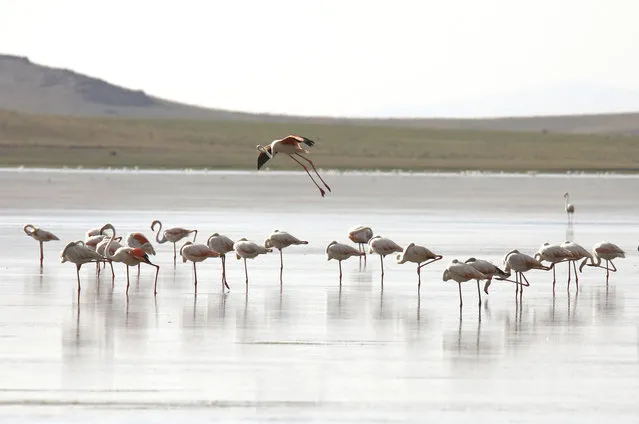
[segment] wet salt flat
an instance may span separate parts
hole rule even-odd
[[[322,199],[303,173],[212,172],[206,173],[30,171],[1,170],[0,175],[0,365],[0,416],[3,422],[172,422],[176,420],[238,422],[581,422],[636,422],[639,415],[639,222],[639,178],[626,176],[462,175],[326,173],[333,192]],[[153,268],[143,266],[139,280],[133,268],[130,294],[126,297],[123,265],[116,265],[115,287],[106,273],[97,281],[92,263],[81,270],[83,288],[78,304],[74,265],[59,263],[58,255],[66,242],[83,238],[86,230],[111,221],[120,235],[139,230],[151,237],[150,222],[157,217],[167,226],[197,227],[202,243],[213,231],[262,243],[273,229],[285,230],[311,243],[285,249],[284,285],[279,284],[279,256],[275,253],[249,260],[250,290],[246,296],[242,263],[229,254],[227,262],[230,292],[222,295],[219,259],[198,264],[198,295],[193,294],[191,263],[172,265],[172,244],[157,245],[153,261],[161,266],[157,297],[152,296]],[[559,243],[569,239],[591,248],[596,241],[608,240],[627,250],[606,286],[604,270],[585,267],[578,291],[566,292],[566,264],[559,265],[557,292],[552,296],[551,273],[531,271],[521,308],[516,306],[512,284],[495,282],[479,308],[475,282],[463,284],[464,306],[460,315],[456,282],[442,282],[442,273],[448,261],[476,256],[500,264],[504,254],[515,247],[532,255],[543,242]],[[326,262],[325,247],[332,240],[345,242],[348,228],[361,223],[404,246],[413,240],[445,256],[443,260],[423,268],[421,297],[417,295],[415,266],[386,257],[384,291],[380,287],[379,258],[370,256],[368,266],[360,272],[356,258],[344,262],[344,281],[339,289],[337,262]],[[37,243],[24,235],[21,227],[29,222],[55,232],[63,241],[45,243],[45,264],[40,273]],[[574,226],[568,228],[562,195],[568,190],[576,207]]]

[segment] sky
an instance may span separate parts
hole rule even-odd
[[[163,98],[208,107],[262,113],[335,116],[490,116],[568,113],[613,112],[639,107],[639,57],[637,53],[639,0],[470,0],[412,1],[304,0],[149,1],[99,0],[0,0],[0,52],[28,56],[33,62],[70,69]]]

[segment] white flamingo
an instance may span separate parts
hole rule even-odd
[[[559,245],[552,245],[546,241],[539,249],[533,257],[541,262],[545,261],[551,263],[550,267],[553,272],[553,294],[555,293],[556,277],[555,264],[566,261],[570,261],[573,259],[573,255],[571,251]],[[568,285],[568,291],[569,289],[569,283]],[[570,263],[569,268],[570,270]]]
[[[127,281],[126,292],[128,296],[129,285],[130,287],[129,267],[139,265],[143,262],[156,268],[156,272],[154,284],[154,295],[157,295],[157,283],[159,271],[159,266],[150,262],[147,252],[141,248],[137,247],[119,247],[112,255],[110,247],[115,242],[116,234],[114,227],[110,224],[105,224],[101,230],[102,235],[107,229],[111,229],[112,233],[105,247],[105,256],[107,259],[125,264]]]
[[[154,220],[151,225],[151,230],[155,233],[155,225],[160,225],[156,234],[156,241],[159,245],[167,242],[167,241],[172,243],[174,248],[174,266],[176,266],[176,258],[177,254],[176,243],[188,236],[194,232],[193,243],[195,243],[197,235],[197,230],[192,230],[184,228],[178,227],[170,228],[162,231],[162,223],[158,220]],[[162,239],[160,239],[160,234],[162,234]]]
[[[112,261],[106,258],[106,254],[105,251],[107,246],[109,242],[109,237],[104,236],[102,240],[97,244],[95,251],[103,257],[103,263],[109,263],[112,273],[112,283],[114,283],[115,276]],[[109,254],[113,255],[118,248],[123,246],[119,243],[123,237],[116,237],[112,244],[109,247]]]
[[[505,272],[495,265],[488,261],[471,257],[466,260],[465,263],[473,267],[481,273],[487,277],[486,282],[484,288],[484,292],[488,295],[488,287],[490,286],[493,277],[497,277],[497,279],[506,280],[509,276]],[[482,303],[479,279],[477,279],[477,286],[479,301],[479,306]]]
[[[86,263],[94,262],[103,260],[103,258],[96,252],[86,246],[83,241],[75,241],[67,244],[60,254],[60,263],[71,262],[76,265],[77,277],[77,283],[78,285],[77,290],[79,295],[81,288],[80,277],[79,272],[82,265]]]
[[[618,258],[625,258],[625,252],[618,246],[609,242],[601,242],[594,245],[593,250],[593,258],[591,258],[591,264],[587,264],[590,266],[606,269],[606,283],[608,284],[610,270],[615,273],[617,270],[612,260]],[[587,258],[580,266],[580,273],[587,260]],[[601,261],[603,258],[606,262],[606,266],[601,266]],[[596,263],[593,261],[596,257]]]
[[[442,277],[443,281],[453,280],[458,283],[460,304],[460,309],[463,305],[461,287],[461,283],[471,280],[486,280],[488,277],[479,271],[472,265],[460,262],[456,259],[454,259],[445,270]]]
[[[337,241],[333,241],[326,247],[327,261],[334,259],[338,261],[339,267],[339,276],[340,288],[342,283],[342,269],[341,262],[350,258],[351,257],[356,256],[360,257],[365,255],[365,252],[358,250],[351,246],[346,244],[338,243]]]
[[[213,233],[207,240],[207,245],[214,250],[219,253],[222,265],[222,281],[226,288],[230,289],[227,283],[226,277],[225,260],[225,254],[234,250],[234,241],[225,235],[221,235],[217,233]]]
[[[264,248],[275,248],[279,250],[280,256],[280,282],[282,285],[283,261],[283,257],[282,250],[287,247],[293,245],[304,245],[308,244],[308,241],[301,240],[295,237],[289,233],[284,231],[275,230],[265,241]]]
[[[248,283],[249,283],[247,267],[246,260],[255,258],[259,255],[269,253],[267,252],[272,252],[272,248],[266,248],[255,243],[247,240],[246,238],[242,238],[234,244],[234,249],[236,253],[236,257],[238,260],[243,259],[244,263],[245,272],[246,280],[246,290],[248,293]]]
[[[209,258],[220,257],[220,254],[205,244],[194,244],[190,241],[188,241],[180,248],[180,254],[183,258],[183,262],[189,261],[193,262],[194,278],[194,290],[197,294],[197,278],[196,263],[201,262]],[[222,289],[224,292],[224,281],[223,283]]]
[[[373,230],[369,227],[360,225],[355,227],[351,228],[348,233],[348,237],[352,242],[357,243],[360,251],[365,254],[360,256],[360,262],[363,256],[365,266],[366,264],[366,249],[365,247],[373,236]]]
[[[403,252],[404,249],[396,243],[390,239],[379,236],[373,236],[369,241],[369,253],[375,253],[380,255],[381,273],[381,284],[383,289],[384,270],[384,266],[383,261],[384,257],[390,254],[396,253]]]
[[[510,275],[512,271],[515,271],[515,281],[507,280],[516,283],[516,301],[518,296],[521,303],[523,297],[523,287],[531,285],[524,274],[532,269],[547,270],[550,268],[545,266],[535,258],[520,252],[516,248],[507,253],[504,258],[505,268],[504,270],[506,274]]]
[[[590,252],[580,245],[574,242],[570,241],[566,241],[560,245],[572,253],[572,258],[569,262],[568,286],[570,285],[571,279],[571,264],[574,271],[575,276],[576,288],[579,289],[578,282],[579,282],[578,277],[576,262],[581,259],[584,259],[584,263],[588,261],[588,259],[593,260],[593,256]]]
[[[421,268],[427,265],[442,259],[443,255],[437,255],[427,248],[425,247],[411,242],[405,249],[403,253],[397,255],[397,260],[398,264],[403,264],[407,262],[417,263],[418,287],[419,292],[421,285]]]
[[[564,195],[565,201],[565,210],[567,214],[568,218],[568,223],[572,225],[573,219],[573,215],[575,211],[575,207],[573,204],[569,203],[569,199],[570,195],[567,191]]]
[[[290,135],[282,139],[275,140],[265,147],[257,144],[257,150],[261,153],[258,155],[257,166],[258,170],[270,159],[279,153],[286,154],[303,168],[316,186],[320,191],[322,197],[325,197],[325,192],[314,179],[306,166],[295,157],[296,156],[308,162],[317,176],[329,192],[332,191],[319,174],[314,166],[313,162],[301,154],[308,154],[310,148],[316,143],[308,138],[295,135]]]
[[[31,224],[28,224],[23,227],[23,230],[27,236],[28,236],[39,242],[40,260],[40,266],[42,269],[43,263],[43,242],[56,241],[60,239],[57,236],[50,232],[39,228]]]

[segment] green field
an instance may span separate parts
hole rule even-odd
[[[311,155],[318,168],[351,169],[455,170],[554,171],[604,171],[639,172],[639,136],[607,135],[583,135],[535,132],[508,132],[465,130],[451,130],[374,125],[335,123],[261,123],[233,121],[161,120],[144,120],[117,118],[86,118],[32,115],[0,110],[0,166],[75,167],[106,167],[244,169],[255,169],[257,153],[255,146],[292,133],[303,135],[317,142]],[[272,169],[291,169],[298,165],[285,157],[281,157],[269,164]]]

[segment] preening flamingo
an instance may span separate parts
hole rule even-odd
[[[403,252],[403,248],[390,239],[379,236],[373,236],[369,241],[369,253],[375,253],[380,255],[381,273],[381,284],[383,289],[384,269],[383,260],[385,256],[390,254],[395,253]]]
[[[418,291],[420,290],[421,282],[421,268],[427,265],[437,261],[443,258],[443,256],[434,253],[424,246],[416,245],[411,242],[404,250],[403,254],[397,254],[397,261],[399,265],[407,262],[417,263],[418,287]]]
[[[571,251],[559,245],[551,245],[546,241],[535,254],[533,257],[541,262],[545,261],[551,263],[550,267],[553,272],[553,294],[555,293],[556,275],[555,264],[566,261],[569,261],[573,259],[573,255]],[[568,284],[568,291],[569,289],[569,282]],[[569,265],[569,271],[570,269],[570,263]]]
[[[196,263],[201,262],[209,258],[221,256],[220,254],[205,244],[194,244],[190,241],[188,241],[180,248],[180,254],[183,258],[183,262],[189,261],[193,262],[194,278],[194,290],[197,294],[197,276]],[[224,290],[224,281],[221,289]]]
[[[258,155],[257,166],[258,170],[270,159],[279,153],[286,154],[303,168],[316,186],[320,191],[322,197],[325,197],[325,192],[314,179],[306,166],[295,157],[299,157],[309,163],[317,176],[329,192],[332,190],[330,188],[318,173],[312,161],[301,154],[308,154],[310,148],[316,143],[308,138],[295,135],[290,135],[282,139],[275,140],[265,147],[260,145],[257,146],[257,150],[261,153]]]
[[[252,259],[258,256],[258,255],[265,254],[272,251],[272,249],[261,246],[253,242],[249,241],[245,238],[242,238],[234,244],[234,250],[235,250],[237,259],[243,259],[244,263],[246,279],[246,289],[248,292],[248,283],[249,283],[246,259]]]
[[[76,265],[78,288],[77,286],[78,296],[81,290],[80,276],[79,273],[81,266],[86,263],[94,262],[103,260],[103,258],[96,252],[85,245],[83,241],[75,241],[67,244],[60,255],[60,263],[71,262]]]
[[[493,277],[497,277],[497,279],[507,279],[509,275],[495,265],[486,260],[478,259],[471,257],[466,260],[465,263],[473,267],[481,273],[487,277],[486,282],[484,288],[484,292],[488,295],[488,287],[490,286]],[[477,279],[477,286],[479,301],[480,306],[482,304],[480,287],[479,283],[479,279]]]
[[[106,248],[109,243],[109,237],[104,236],[102,240],[97,244],[95,251],[103,257],[103,261],[104,263],[108,262],[112,271],[112,283],[114,283],[115,276],[112,261],[106,258],[106,254],[105,252]],[[112,255],[116,252],[118,248],[123,246],[119,243],[123,237],[117,236],[113,242],[109,247],[109,254]]]
[[[50,232],[39,228],[31,224],[28,224],[23,227],[23,231],[30,237],[39,242],[40,260],[40,267],[44,266],[43,265],[43,243],[50,241],[56,241],[60,239],[57,236]]]
[[[188,236],[194,232],[193,243],[195,243],[197,235],[197,230],[192,230],[179,227],[170,228],[162,231],[162,223],[158,220],[154,220],[151,225],[151,230],[155,233],[155,225],[160,225],[156,234],[156,243],[161,244],[168,242],[166,241],[173,243],[174,251],[174,267],[176,264],[176,256],[177,254],[176,243],[184,238]],[[162,239],[160,239],[160,234],[162,234]]]
[[[569,197],[570,197],[568,192],[567,191],[564,195],[565,201],[565,210],[567,214],[568,218],[568,223],[571,224],[573,223],[573,215],[575,211],[575,208],[573,204],[569,203]]]
[[[126,245],[132,248],[139,248],[148,254],[152,255],[156,255],[156,251],[147,237],[140,232],[132,232],[127,234],[126,241]],[[138,263],[138,276],[140,272],[140,263]],[[127,270],[128,273],[128,267]]]
[[[479,271],[472,265],[460,262],[455,258],[448,266],[444,272],[442,277],[443,281],[453,280],[458,283],[460,303],[460,309],[463,305],[461,287],[461,283],[474,279],[477,280],[486,280],[488,277]]]
[[[308,244],[308,241],[301,240],[288,233],[288,232],[276,230],[265,240],[264,248],[275,248],[279,250],[280,256],[280,283],[282,284],[283,263],[283,259],[282,250],[287,247],[293,245],[304,245]]]
[[[596,264],[593,258],[591,258],[591,263],[587,266],[597,267],[606,269],[606,282],[608,285],[609,275],[610,271],[616,272],[617,270],[612,260],[618,258],[625,258],[625,252],[618,246],[609,242],[601,242],[594,245],[593,250],[593,255],[596,259]],[[585,264],[586,266],[587,258],[579,267],[580,273]],[[606,266],[601,266],[601,261],[603,258],[606,262]],[[613,268],[609,268],[610,265]]]
[[[234,243],[231,239],[224,235],[221,235],[217,233],[213,233],[207,240],[207,245],[214,250],[219,253],[222,265],[222,283],[227,287],[225,288],[230,289],[227,283],[226,277],[225,262],[225,254],[229,252],[233,251]]]
[[[348,234],[348,238],[355,243],[357,243],[360,251],[365,254],[360,256],[360,262],[362,256],[364,259],[364,263],[366,266],[366,249],[365,247],[373,236],[373,231],[370,227],[364,226],[357,226],[350,229]]]
[[[351,257],[356,256],[360,257],[365,255],[365,252],[358,250],[351,246],[346,244],[338,243],[337,241],[333,241],[326,247],[327,261],[334,259],[338,261],[339,267],[339,281],[341,287],[342,281],[342,269],[341,262]]]
[[[141,248],[137,247],[119,247],[112,255],[110,247],[114,242],[116,235],[114,227],[110,224],[105,224],[101,230],[102,235],[109,228],[112,232],[112,233],[106,246],[105,247],[105,256],[107,259],[125,264],[127,281],[126,292],[128,294],[130,284],[129,267],[139,265],[143,262],[148,264],[156,268],[156,272],[154,284],[154,295],[157,295],[157,283],[159,271],[159,266],[150,262],[147,252]],[[140,233],[132,233],[136,235]]]
[[[504,258],[505,268],[504,270],[506,274],[510,275],[511,271],[515,271],[515,281],[507,280],[516,283],[516,300],[519,295],[520,302],[523,298],[523,287],[530,285],[524,273],[534,269],[545,270],[549,270],[550,268],[543,265],[536,259],[526,254],[521,253],[516,248],[507,253]]]

